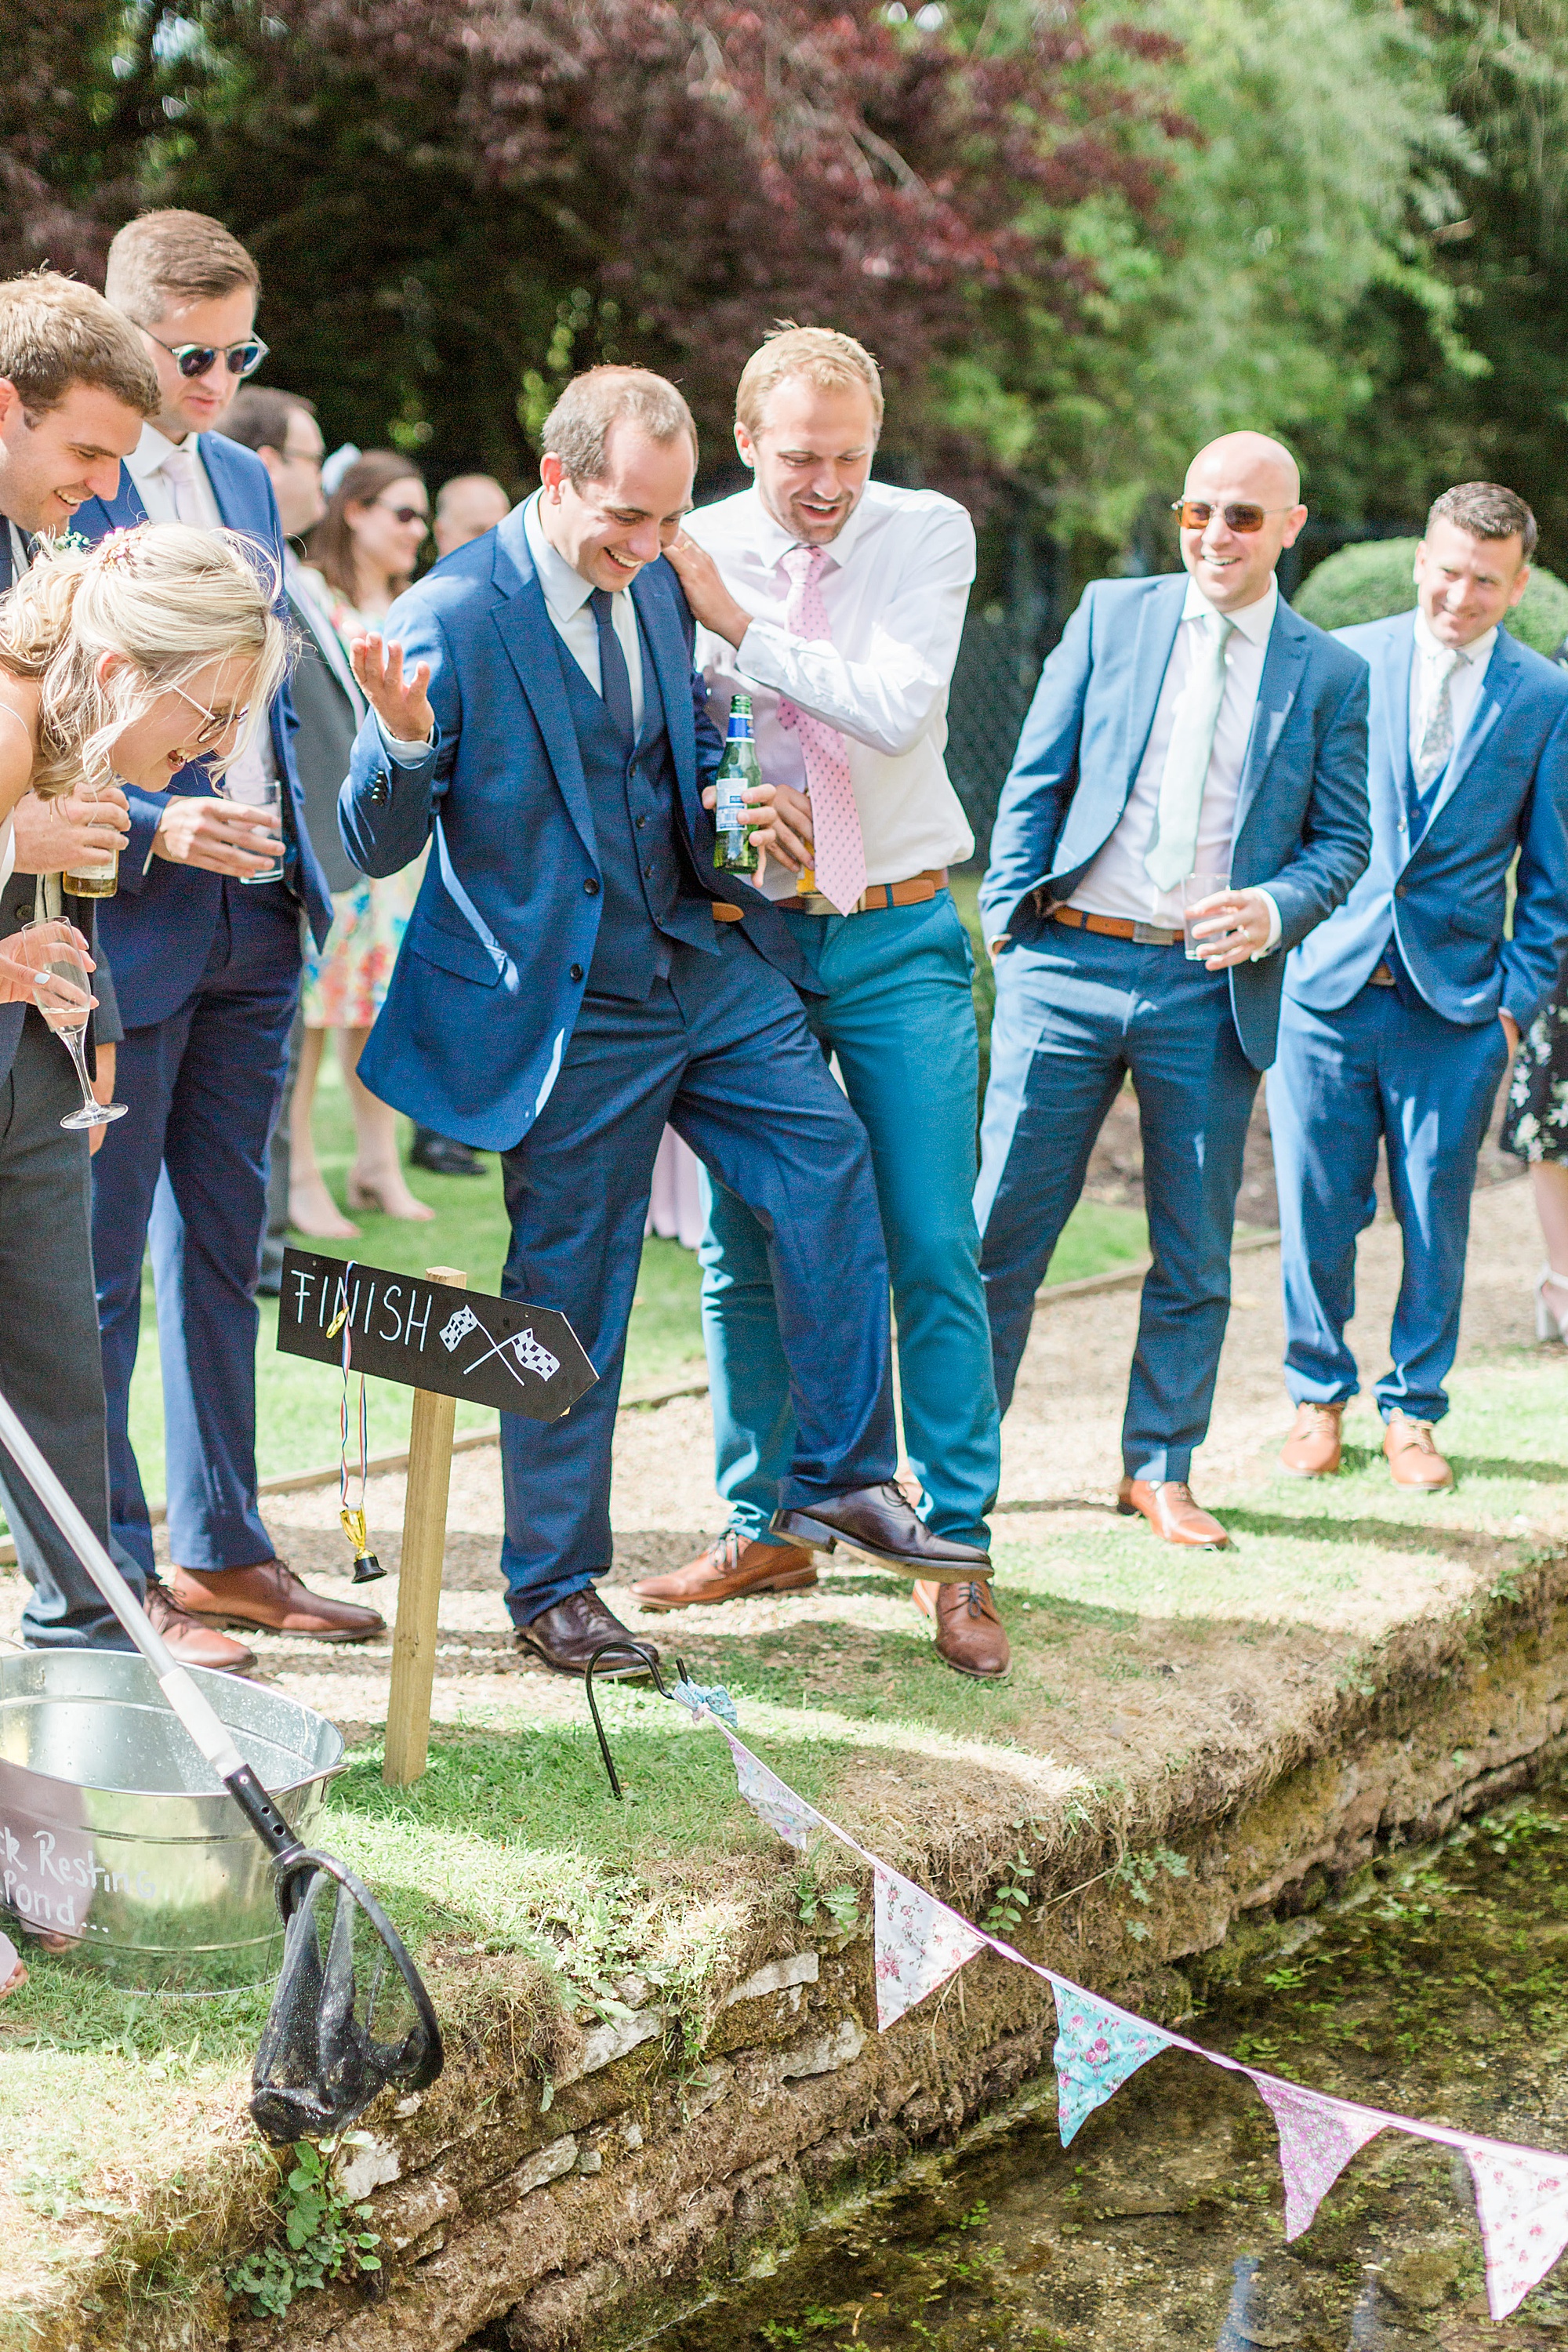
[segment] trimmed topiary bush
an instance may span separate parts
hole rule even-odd
[[[1413,608],[1416,601],[1412,572],[1417,538],[1358,542],[1345,547],[1314,568],[1294,597],[1294,608],[1308,620],[1328,631],[1365,623]],[[1519,640],[1547,657],[1554,656],[1568,635],[1568,584],[1549,570],[1534,568],[1521,604],[1508,616],[1507,626]]]

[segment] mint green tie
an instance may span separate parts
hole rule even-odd
[[[1160,782],[1155,838],[1144,860],[1146,871],[1161,891],[1170,892],[1194,871],[1202,802],[1226,681],[1226,646],[1237,624],[1226,615],[1210,613],[1201,617],[1190,674],[1177,699],[1173,727]]]

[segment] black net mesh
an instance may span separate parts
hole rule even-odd
[[[293,1859],[279,1885],[279,1900],[286,1923],[285,1952],[279,1980],[254,2066],[251,2113],[261,2134],[276,2146],[338,2132],[358,2116],[385,2086],[421,2089],[438,2076],[444,2060],[439,2028],[427,1994],[400,1938],[369,1889],[331,1858],[310,1853]]]

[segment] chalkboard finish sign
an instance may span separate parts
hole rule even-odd
[[[342,1361],[342,1328],[331,1329],[341,1308],[347,1303],[352,1370],[542,1422],[559,1419],[598,1377],[565,1318],[557,1312],[343,1259],[287,1248],[284,1259],[278,1332],[279,1350],[334,1365]]]

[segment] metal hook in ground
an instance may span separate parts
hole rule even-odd
[[[623,1792],[602,1722],[594,1686],[594,1674],[601,1659],[609,1653],[635,1656],[641,1670],[650,1675],[660,1696],[667,1698],[671,1696],[665,1685],[656,1657],[638,1643],[628,1638],[608,1640],[597,1645],[590,1655],[584,1675],[588,1703],[611,1790],[616,1801],[624,1801]]]

